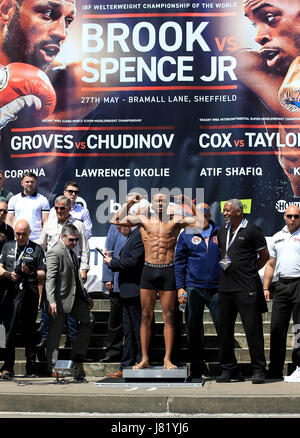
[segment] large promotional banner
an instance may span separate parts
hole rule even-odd
[[[1,168],[5,169],[6,185],[15,193],[20,192],[20,178],[25,170],[33,170],[37,175],[39,191],[47,196],[51,203],[62,192],[65,181],[78,181],[81,201],[88,206],[93,222],[91,262],[98,280],[101,262],[93,249],[100,238],[102,247],[112,216],[125,201],[127,192],[138,189],[150,198],[154,190],[165,188],[171,193],[186,192],[196,199],[198,189],[204,189],[204,200],[211,205],[213,221],[223,225],[221,213],[223,202],[231,198],[242,199],[250,220],[260,226],[268,237],[284,225],[282,214],[289,203],[300,205],[299,114],[300,47],[299,26],[300,3],[296,0],[183,2],[68,1],[16,0],[16,3],[0,0],[0,64],[0,102]]]

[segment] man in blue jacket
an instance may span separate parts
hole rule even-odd
[[[191,366],[190,371],[190,379],[200,379],[205,371],[203,348],[203,337],[204,333],[203,322],[203,314],[205,305],[209,308],[216,330],[217,330],[218,283],[220,275],[220,269],[219,262],[220,258],[218,246],[217,233],[218,228],[211,219],[210,208],[208,204],[203,203],[196,206],[205,216],[208,222],[208,226],[201,231],[196,229],[190,230],[185,230],[179,235],[175,256],[175,267],[176,285],[178,292],[178,299],[179,303],[187,303],[186,319],[189,357]]]

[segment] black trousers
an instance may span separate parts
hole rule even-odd
[[[38,311],[38,290],[34,288],[26,288],[26,286],[21,290],[12,287],[8,289],[3,304],[3,308],[4,314],[3,321],[6,331],[6,340],[5,359],[1,370],[6,370],[12,373],[14,372],[16,337],[19,327],[23,340],[23,345],[25,346],[26,366],[26,373],[31,374],[35,371],[34,368],[36,357],[35,346],[36,342],[35,327]]]
[[[275,372],[282,372],[286,354],[286,341],[291,315],[293,318],[294,326],[295,340],[292,356],[292,361],[294,366],[300,366],[300,343],[299,336],[300,326],[296,328],[296,324],[300,324],[300,280],[280,280],[276,283],[273,298],[271,322],[270,360],[269,369]]]
[[[218,290],[214,289],[195,287],[187,287],[186,289],[188,297],[186,312],[186,325],[187,329],[188,351],[189,354],[191,375],[197,377],[203,374],[204,369],[204,334],[203,317],[205,305],[209,308],[210,312],[216,330],[217,332],[218,308]]]
[[[123,305],[122,301],[118,292],[110,292],[110,312],[108,322],[108,328],[107,332],[108,336],[107,341],[107,355],[116,360],[120,359],[122,354],[123,334]]]
[[[240,314],[247,340],[253,371],[265,371],[266,361],[264,351],[264,341],[262,321],[262,315],[258,303],[256,292],[250,292],[245,291],[241,292],[219,292],[218,315],[219,340],[220,346],[220,365],[223,371],[231,371],[237,369],[237,362],[234,351],[235,342],[234,337],[234,331],[236,318],[238,313]]]
[[[140,297],[127,298],[122,300],[123,304],[123,326],[124,338],[123,351],[120,369],[122,370],[125,367],[131,366],[141,361],[141,343],[140,336],[141,314],[141,310]]]

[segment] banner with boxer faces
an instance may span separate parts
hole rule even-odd
[[[150,199],[154,189],[166,188],[171,194],[186,191],[195,199],[197,189],[203,188],[205,201],[211,205],[212,220],[223,225],[220,204],[231,197],[243,199],[249,220],[261,226],[266,235],[271,235],[283,225],[282,213],[290,203],[298,203],[300,194],[299,125],[299,39],[297,25],[300,6],[296,1],[270,1],[152,2],[60,0],[47,4],[39,0],[17,0],[8,19],[3,9],[0,18],[1,63],[0,84],[1,167],[5,170],[5,185],[15,193],[20,192],[20,179],[24,170],[36,171],[39,191],[47,196],[51,202],[62,192],[66,181],[77,181],[80,188],[79,201],[88,206],[93,222],[93,237],[100,238],[106,236],[110,218],[125,201],[128,191],[139,189]]]

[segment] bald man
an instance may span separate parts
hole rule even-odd
[[[215,225],[211,218],[209,205],[205,203],[197,204],[196,208],[203,214],[207,221],[207,224],[203,230],[195,228],[193,232],[184,230],[179,236],[175,256],[175,268],[176,286],[178,293],[178,299],[179,303],[183,303],[187,302],[187,307],[186,322],[187,326],[189,359],[191,364],[189,380],[201,379],[203,375],[207,372],[204,361],[203,342],[204,331],[203,324],[203,314],[205,305],[209,308],[212,319],[217,330],[218,285],[220,273],[220,267],[219,263],[220,259],[218,244],[217,233],[219,227]]]
[[[32,376],[36,374],[35,365],[35,351],[34,347],[35,343],[34,334],[38,308],[39,296],[38,285],[43,283],[45,279],[45,262],[44,253],[42,247],[29,239],[31,230],[28,221],[21,219],[15,223],[15,241],[9,241],[4,244],[0,258],[0,277],[5,281],[6,293],[2,307],[2,317],[6,331],[6,340],[5,359],[0,371],[0,377],[4,379],[10,379],[14,377],[15,345],[16,331],[18,323],[21,323],[21,331],[25,344],[26,366],[26,372],[25,376]]]
[[[264,276],[264,292],[266,300],[270,301],[270,286],[275,273],[279,277],[275,285],[275,290],[273,298],[271,325],[270,362],[267,377],[275,379],[283,379],[283,370],[286,352],[286,341],[291,314],[293,315],[294,327],[300,323],[300,214],[300,209],[295,205],[291,205],[286,210],[284,214],[285,226],[270,239],[269,246],[270,258],[266,265]],[[300,382],[300,348],[295,343],[292,355],[292,360],[295,371],[289,377],[290,381]]]

